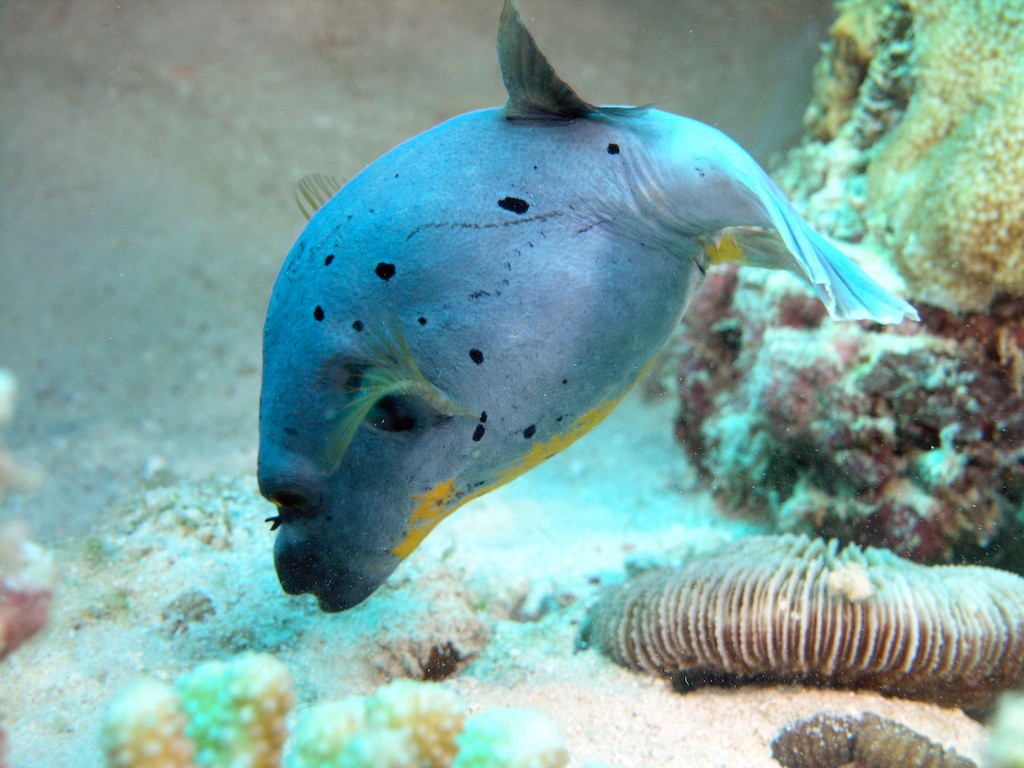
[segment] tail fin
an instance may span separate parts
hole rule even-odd
[[[908,302],[884,288],[866,273],[857,263],[822,236],[808,227],[807,234],[827,279],[821,282],[815,282],[813,287],[834,318],[848,320],[869,319],[882,324],[895,324],[907,319],[920,320],[917,310]]]
[[[885,288],[868,275],[858,264],[810,227],[770,179],[765,176],[761,184],[747,182],[746,186],[754,193],[771,223],[771,228],[751,227],[729,227],[718,232],[706,242],[705,249],[709,263],[729,261],[764,267],[786,269],[809,282],[833,318],[840,320],[871,320],[883,324],[896,324],[906,319],[919,320],[919,315],[912,305]]]

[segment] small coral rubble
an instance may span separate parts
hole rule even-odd
[[[44,475],[41,469],[18,460],[7,451],[1,439],[0,442],[0,502],[8,492],[25,493],[37,490],[42,484]],[[17,384],[13,375],[7,370],[0,368],[0,431],[14,418],[17,395]]]
[[[28,539],[25,527],[17,523],[7,523],[0,527],[0,659],[4,658],[42,628],[46,623],[49,617],[55,579],[55,571],[51,555],[38,545]]]
[[[997,303],[989,313],[953,315],[932,307],[922,307],[922,324],[889,328],[822,323],[807,307],[806,294],[771,277],[727,273],[708,276],[710,291],[695,301],[678,341],[680,407],[676,431],[708,483],[731,506],[769,514],[781,531],[811,532],[867,545],[884,546],[917,561],[935,562],[982,557],[1005,557],[998,564],[1018,568],[1000,550],[1021,527],[1017,516],[1024,499],[1024,399],[1020,393],[1024,368],[1024,310],[1015,302]]]

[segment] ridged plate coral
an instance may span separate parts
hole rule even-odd
[[[988,708],[996,693],[1024,683],[1024,580],[1007,572],[976,566],[922,566],[902,559],[887,551],[794,536],[750,537],[718,554],[674,569],[650,572],[609,590],[590,611],[581,635],[583,645],[597,647],[617,663],[667,677],[721,676],[739,681],[755,680],[804,682],[839,687],[874,689],[886,694],[972,709]]]

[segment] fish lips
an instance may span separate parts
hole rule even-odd
[[[357,605],[366,599],[383,584],[400,562],[397,556],[388,551],[368,552],[351,547],[337,546],[325,551],[322,541],[312,541],[295,535],[282,525],[274,546],[274,563],[283,591],[293,595],[309,593],[317,598],[320,609],[326,612],[341,612]]]

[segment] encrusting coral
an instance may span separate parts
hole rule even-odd
[[[1024,129],[1024,8],[1018,0],[929,0],[839,0],[839,16],[816,73],[815,97],[806,116],[810,140],[792,153],[776,175],[782,186],[804,200],[809,221],[838,237],[859,239],[865,236],[889,244],[914,299],[952,310],[983,310],[1000,294],[1024,298],[1024,160],[1018,141]]]
[[[109,768],[271,768],[458,768],[563,768],[569,763],[564,743],[555,725],[543,715],[532,710],[492,709],[469,717],[465,705],[453,691],[441,685],[400,679],[380,688],[370,696],[318,703],[300,713],[289,739],[285,722],[294,702],[291,676],[286,667],[270,655],[249,653],[225,662],[209,662],[182,676],[174,687],[148,679],[125,689],[113,699],[101,729],[103,746]]]
[[[973,761],[961,756],[953,748],[945,748],[897,722],[869,712],[857,717],[852,716],[821,714],[788,726],[772,741],[772,757],[786,768],[839,768],[853,764],[863,768],[900,768],[907,765],[916,768],[977,768]]]
[[[868,169],[870,207],[881,214],[892,231],[898,265],[918,297],[950,309],[983,309],[1000,290],[1018,297],[1024,296],[1024,159],[1019,140],[1024,131],[1024,6],[1017,0],[934,0],[913,4],[914,45],[916,61],[914,91],[903,119],[885,140]]]
[[[0,441],[0,501],[2,501],[7,492],[26,493],[37,490],[42,484],[44,475],[41,469],[18,460],[8,453],[2,441]],[[5,369],[0,369],[0,431],[14,418],[17,398],[17,382],[13,375]]]
[[[591,609],[580,637],[583,646],[594,646],[622,665],[673,678],[679,684],[711,676],[733,681],[802,682],[838,687],[875,689],[885,694],[974,710],[987,708],[998,693],[1024,683],[1024,579],[996,569],[966,566],[921,566],[878,549],[838,548],[837,543],[795,536],[749,537],[719,553],[686,564],[678,569],[649,572],[607,591]]]

